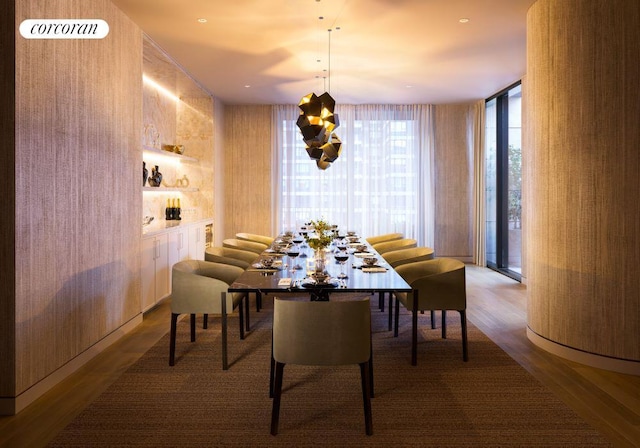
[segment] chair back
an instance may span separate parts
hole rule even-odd
[[[223,240],[223,247],[249,251],[254,252],[260,254],[269,247],[268,245],[256,242],[233,238]]]
[[[242,240],[257,242],[269,246],[274,242],[274,238],[269,236],[251,233],[241,232],[236,233],[236,238]]]
[[[258,254],[254,252],[237,249],[234,249],[226,247],[213,247],[205,249],[205,261],[215,262],[237,266],[243,269],[247,268],[258,258]]]
[[[240,275],[245,271],[241,267],[199,260],[186,260],[174,264],[172,270],[171,312],[177,314],[216,314],[221,313],[221,292],[228,292],[228,286]],[[233,294],[227,294],[226,312],[232,311],[235,298]]]
[[[449,258],[437,258],[435,259],[397,266],[396,271],[413,289],[418,291],[419,297],[418,310],[466,310],[466,286],[465,267],[464,263],[458,260]],[[411,309],[413,305],[413,294],[409,294],[407,298],[407,308]]]
[[[434,258],[434,249],[427,247],[415,247],[417,248],[400,249],[387,252],[383,254],[383,258],[394,268],[404,264],[428,260]]]
[[[383,242],[377,244],[373,244],[372,247],[381,255],[387,252],[398,250],[402,249],[413,248],[417,247],[417,240],[413,239],[404,238],[401,239]]]
[[[308,297],[303,300],[286,300],[275,297],[274,302],[273,333],[273,356],[275,361],[286,364],[332,366],[367,362],[371,355],[371,314],[368,296],[360,300],[316,302],[309,301]]]
[[[383,242],[401,239],[405,238],[403,237],[405,236],[401,233],[388,233],[386,234],[385,234],[373,236],[366,238],[367,243],[371,245],[377,244]]]

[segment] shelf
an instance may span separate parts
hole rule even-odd
[[[170,188],[168,187],[142,187],[143,192],[147,191],[160,192],[195,192],[199,191],[199,189],[194,187],[183,188],[175,187]]]
[[[200,161],[196,158],[191,157],[163,150],[145,145],[143,145],[143,151],[149,153],[160,155],[167,157],[175,158],[181,160],[192,162],[196,162]]]

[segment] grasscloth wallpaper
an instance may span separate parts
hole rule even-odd
[[[69,0],[59,1],[18,1],[15,18],[16,28],[24,18],[102,18],[110,24],[110,34],[102,40],[28,40],[16,36],[16,56],[15,231],[15,251],[18,255],[15,267],[15,361],[8,366],[3,358],[3,369],[15,369],[16,377],[0,375],[0,395],[6,397],[21,393],[140,313],[140,273],[141,209],[140,178],[141,98],[142,36],[140,30],[107,0]]]
[[[529,11],[527,18],[527,79],[525,84],[527,141],[524,161],[527,202],[526,211],[528,270],[528,326],[537,334],[556,343],[590,353],[636,361],[640,361],[640,276],[638,270],[638,255],[640,251],[640,129],[638,122],[640,111],[640,36],[638,32],[640,13],[637,0],[573,1],[538,0]]]

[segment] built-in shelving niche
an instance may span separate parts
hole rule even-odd
[[[163,176],[161,187],[152,187],[147,183],[142,187],[143,201],[143,216],[152,216],[157,220],[164,219],[164,212],[168,198],[180,197],[182,209],[187,211],[194,219],[213,216],[213,97],[182,69],[179,65],[151,40],[145,36],[143,50],[143,124],[145,128],[141,145],[142,157],[150,176],[153,167],[157,165]],[[163,150],[164,145],[184,145],[184,153],[180,154]],[[157,137],[153,142],[149,141],[148,132],[150,126]]]

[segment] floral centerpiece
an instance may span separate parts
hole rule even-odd
[[[310,248],[314,249],[315,255],[315,272],[324,272],[325,264],[325,249],[330,245],[334,238],[333,226],[322,219],[315,221],[310,221],[309,226],[313,228],[315,232],[305,235],[305,239]]]

